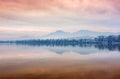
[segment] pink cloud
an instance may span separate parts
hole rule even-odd
[[[112,9],[116,9],[116,7],[119,11],[120,7],[119,5],[120,1],[118,0],[63,0],[65,1],[61,0],[0,0],[0,12],[3,11],[21,11],[19,12],[29,11],[38,10],[43,11],[47,10],[48,11],[63,10],[74,11],[79,11],[86,12],[84,11],[95,12],[103,12],[103,13],[108,11],[112,11]]]

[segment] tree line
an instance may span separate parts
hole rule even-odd
[[[21,44],[36,45],[56,45],[58,46],[61,45],[59,46],[64,45],[73,45],[74,47],[74,45],[89,44],[89,45],[92,44],[106,44],[107,46],[107,44],[111,45],[116,44],[120,44],[120,35],[111,35],[109,36],[99,36],[93,39],[38,39],[24,40],[9,41],[0,41],[0,43],[10,43]]]

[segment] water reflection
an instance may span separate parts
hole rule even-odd
[[[1,43],[0,48],[0,59],[28,59],[26,58],[31,59],[29,58],[34,59],[39,58],[46,59],[50,58],[54,59],[58,58],[56,59],[104,59],[102,58],[107,59],[105,58],[110,59],[116,59],[120,57],[120,52],[119,47],[120,49],[119,45],[112,46],[106,45],[108,46],[100,45],[81,45],[69,46],[71,45],[67,46],[54,46],[46,45],[48,46],[42,45],[44,46],[38,45],[26,45],[16,44],[18,45],[14,44],[5,44],[7,45],[3,44],[3,46]]]
[[[120,51],[117,49],[120,47],[116,46],[110,47],[109,46],[97,45],[87,45],[77,46],[79,45],[73,46],[58,46],[32,45],[27,45],[5,44],[0,44],[0,79],[120,79],[120,62],[119,64],[120,58]]]
[[[112,51],[116,50],[120,51],[120,44],[94,44],[92,43],[88,44],[85,43],[81,44],[83,43],[79,44],[41,44],[37,43],[39,44],[35,43],[36,44],[28,43],[23,44],[25,43],[16,43],[16,45],[25,45],[32,46],[36,46],[43,47],[41,46],[54,47],[71,47],[69,46],[74,47],[78,47],[83,48],[81,47],[85,48],[90,47],[88,48],[92,47],[96,48],[100,50],[102,50],[106,49],[110,51]]]

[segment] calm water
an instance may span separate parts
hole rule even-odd
[[[42,79],[40,78],[49,79],[61,79],[59,78],[68,79],[80,79],[78,78],[85,79],[97,79],[101,78],[112,79],[120,79],[120,73],[119,75],[120,70],[119,65],[120,67],[120,52],[118,48],[114,48],[114,50],[107,48],[91,46],[48,46],[38,46],[20,45],[1,44],[0,47],[0,79]],[[89,74],[92,73],[91,75]],[[97,78],[96,76],[97,74]]]
[[[1,44],[0,47],[0,61],[7,60],[5,61],[10,60],[22,59],[26,60],[39,59],[37,60],[46,59],[57,59],[64,60],[62,59],[73,60],[90,60],[94,59],[98,60],[103,59],[101,60],[106,59],[104,60],[109,59],[119,59],[120,57],[120,53],[119,49],[115,48],[113,49],[115,50],[111,50],[114,48],[108,49],[110,48],[105,48],[101,47],[97,48],[93,46],[83,46],[85,47],[77,46],[36,46],[22,45],[18,45],[12,44],[14,45],[6,44]]]

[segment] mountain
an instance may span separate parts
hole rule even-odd
[[[42,37],[44,39],[77,39],[84,38],[82,39],[93,38],[98,36],[102,36],[103,34],[103,36],[116,35],[120,34],[120,33],[106,32],[98,32],[86,30],[82,30],[75,32],[71,33],[69,32],[65,32],[61,30],[58,30],[58,31],[51,33]]]
[[[58,38],[63,39],[68,37],[72,34],[71,33],[62,31],[63,30],[58,30],[58,31],[51,33],[43,37],[43,39],[60,39]]]
[[[81,30],[77,32],[75,32],[72,34],[79,37],[80,36],[84,36],[95,37],[103,35],[103,36],[116,35],[117,35],[117,33],[107,32],[98,32],[86,30]]]

